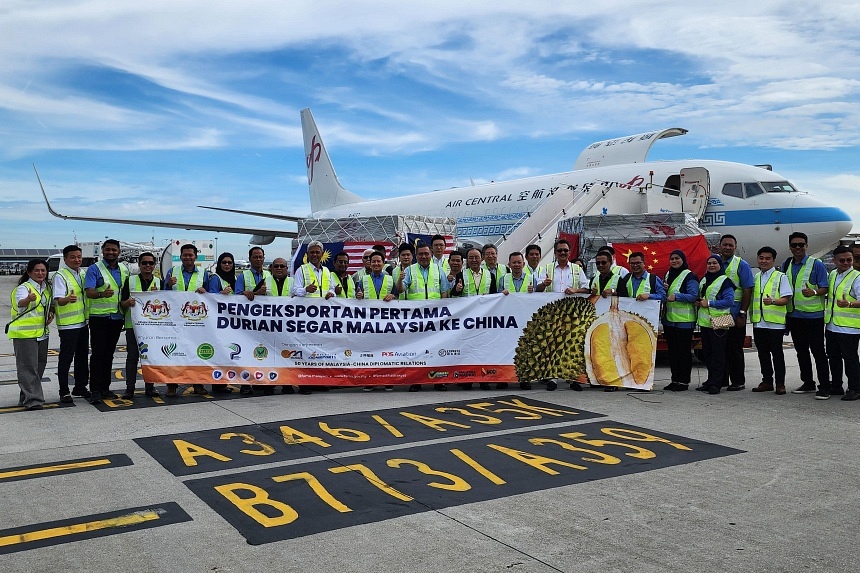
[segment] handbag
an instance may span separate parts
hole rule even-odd
[[[714,316],[710,316],[710,309],[709,312],[711,327],[716,330],[726,330],[735,326],[735,322],[733,316],[729,314]]]

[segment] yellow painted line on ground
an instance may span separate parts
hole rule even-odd
[[[159,511],[149,510],[132,513],[118,517],[40,530],[19,534],[0,537],[0,547],[4,547],[19,544],[72,535],[93,531],[130,526],[160,519]]]
[[[17,411],[22,411],[26,409],[22,406],[15,406],[11,407],[0,408],[0,413],[12,412]],[[43,409],[47,409],[56,408],[60,405],[56,403],[47,404],[43,404]]]
[[[109,465],[112,463],[110,459],[104,458],[105,459],[90,460],[83,462],[75,462],[42,467],[28,468],[14,471],[0,472],[0,480],[47,473],[56,472]]]

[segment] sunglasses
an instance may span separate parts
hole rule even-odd
[[[569,251],[569,249],[556,249],[555,253],[568,253]]]
[[[155,261],[142,261],[138,263],[141,266],[151,266],[155,265]]]
[[[273,263],[272,268],[287,268],[287,265],[283,264],[274,264]]]
[[[801,248],[806,246],[806,244],[804,243],[792,243],[788,246],[790,246],[790,248]]]

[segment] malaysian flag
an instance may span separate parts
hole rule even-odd
[[[345,242],[323,243],[323,255],[321,261],[323,265],[327,266],[330,270],[334,271],[334,259],[339,252],[346,252],[349,256],[349,260],[348,273],[354,273],[363,267],[362,256],[365,250],[372,248],[375,244],[380,244],[384,246],[386,250],[386,261],[391,255],[394,244],[386,242],[352,241],[354,242]],[[301,244],[295,256],[293,268],[294,271],[302,264],[307,262],[306,252],[307,248],[307,244]]]
[[[411,244],[414,249],[419,241],[422,241],[429,246],[431,245],[431,240],[434,235],[415,233],[407,233],[407,241]],[[444,235],[446,245],[445,250],[445,256],[449,255],[454,249],[454,241],[453,236],[448,235]]]

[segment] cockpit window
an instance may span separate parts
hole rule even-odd
[[[744,198],[743,191],[742,187],[740,183],[726,183],[723,187],[722,194],[727,196],[739,198]]]
[[[761,194],[764,192],[761,186],[757,183],[744,183],[745,196],[748,198]]]
[[[798,192],[788,181],[779,181],[777,182],[761,182],[760,184],[764,187],[765,191],[769,193],[776,192]]]

